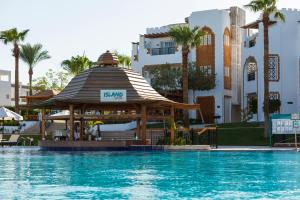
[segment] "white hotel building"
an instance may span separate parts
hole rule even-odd
[[[12,84],[11,81],[11,71],[5,70],[0,70],[0,107],[3,106],[14,106],[15,104],[14,98],[15,88],[15,84]],[[19,86],[19,96],[28,96],[29,94],[29,87],[26,85],[22,85],[20,81]],[[26,99],[20,97],[19,104],[22,105],[26,104]]]
[[[258,20],[252,23],[245,25],[245,11],[237,7],[233,7],[227,10],[213,10],[193,12],[190,16],[186,18],[186,24],[192,28],[196,26],[204,29],[208,34],[203,43],[190,52],[189,62],[195,62],[198,67],[206,69],[208,73],[216,73],[216,87],[208,91],[203,91],[189,92],[189,103],[193,103],[195,99],[200,104],[206,122],[210,122],[213,116],[220,116],[219,123],[239,121],[244,117],[249,120],[256,121],[263,121],[263,98],[264,94],[263,75],[263,24]],[[281,9],[285,16],[286,22],[281,22],[273,19],[269,28],[269,46],[270,58],[269,62],[270,80],[270,99],[278,99],[280,102],[280,107],[274,112],[285,114],[296,112],[300,112],[300,10],[294,9]],[[180,49],[171,40],[167,33],[170,28],[175,25],[168,25],[163,27],[151,28],[146,29],[146,34],[140,35],[139,42],[133,43],[132,52],[132,61],[133,69],[147,77],[149,67],[167,63],[171,64],[175,66],[180,66],[182,57]],[[257,108],[255,112],[250,113],[250,106],[253,99],[257,100]],[[189,117],[194,118],[200,117],[195,112],[191,112]],[[230,39],[228,43],[228,35]]]
[[[300,111],[300,59],[300,10],[294,9],[282,9],[281,11],[285,16],[285,22],[281,22],[272,18],[272,23],[269,27],[269,61],[270,99],[279,99],[281,104],[276,113],[287,114]],[[263,121],[264,117],[263,112],[264,86],[263,71],[263,27],[262,22],[257,21],[245,26],[246,30],[244,37],[242,52],[243,73],[242,88],[242,105],[245,109],[249,108],[251,99],[256,98],[258,103],[257,110],[258,115],[256,114],[252,115],[252,120]]]
[[[212,123],[217,117],[217,122],[227,122],[240,121],[241,111],[241,70],[243,65],[241,59],[241,51],[242,37],[246,31],[240,27],[245,25],[245,11],[237,7],[231,7],[230,9],[224,10],[212,10],[192,12],[186,19],[184,24],[188,25],[192,28],[197,26],[205,31],[207,35],[204,37],[204,41],[189,53],[189,62],[195,62],[197,66],[206,73],[216,75],[216,87],[207,91],[189,91],[189,104],[195,102],[202,104],[201,111],[206,123]],[[163,27],[151,28],[146,29],[146,34],[140,35],[139,42],[133,43],[132,52],[132,64],[133,70],[142,74],[147,78],[148,74],[147,69],[158,65],[167,63],[176,66],[180,66],[182,62],[182,57],[180,49],[171,40],[168,34],[169,28],[175,25],[168,25]],[[190,118],[199,118],[200,116],[195,111],[191,111]]]

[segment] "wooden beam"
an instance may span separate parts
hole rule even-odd
[[[170,110],[171,110],[171,120],[170,135],[170,144],[174,144],[175,136],[174,124],[175,122],[174,117],[175,119],[175,110],[173,106]]]
[[[74,139],[74,107],[73,105],[69,105],[70,116],[69,120],[70,130],[70,140],[73,141]]]
[[[142,104],[141,107],[141,119],[142,123],[141,132],[141,138],[143,142],[143,144],[146,144],[146,134],[147,126],[146,128],[147,124],[147,109],[145,104]]]
[[[42,109],[42,117],[41,121],[42,119],[41,126],[41,140],[45,140],[45,136],[46,126],[46,120],[45,113],[45,109]]]
[[[147,115],[147,119],[150,120],[163,120],[170,119],[170,116],[155,115]]]
[[[99,115],[91,115],[77,114],[79,115],[74,115],[74,119],[76,120],[80,120],[82,118],[85,120],[127,120],[125,119],[132,120],[136,120],[134,119],[139,118],[142,116],[139,114],[117,114]],[[70,115],[64,115],[60,116],[52,116],[47,117],[47,119],[52,120],[65,120],[70,118]]]

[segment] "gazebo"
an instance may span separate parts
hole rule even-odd
[[[148,120],[163,120],[167,119],[174,123],[174,109],[199,109],[201,105],[195,104],[185,104],[172,101],[162,96],[152,88],[141,74],[136,73],[131,70],[118,67],[118,58],[113,54],[108,51],[99,57],[97,65],[91,68],[86,70],[72,79],[62,92],[55,96],[34,106],[37,108],[41,108],[42,110],[41,146],[51,144],[45,141],[46,120],[69,120],[70,136],[68,142],[77,147],[79,142],[81,146],[88,143],[80,142],[84,140],[84,121],[111,120],[117,121],[120,120],[137,120],[136,134],[140,140],[139,144],[146,144],[146,132]],[[69,110],[70,115],[56,116],[46,116],[45,109],[54,109]],[[80,121],[80,132],[79,141],[74,141],[74,121]],[[170,134],[171,145],[175,139],[174,127],[171,127]],[[160,110],[168,110],[168,115],[155,114]],[[97,114],[88,114],[86,110],[92,110],[97,111]],[[84,141],[87,142],[99,142],[97,141]],[[79,114],[74,115],[74,111]],[[62,142],[61,147],[65,143]]]

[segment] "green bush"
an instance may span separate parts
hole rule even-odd
[[[19,126],[20,125],[18,121],[12,120],[8,121],[4,121],[4,123],[2,120],[0,124],[3,126],[3,125],[6,126]]]
[[[176,139],[175,137],[174,144],[175,145],[186,145],[187,143],[185,138],[181,137],[177,137]]]

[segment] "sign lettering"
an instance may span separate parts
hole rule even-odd
[[[127,100],[127,91],[125,90],[100,90],[100,102],[126,102]]]

